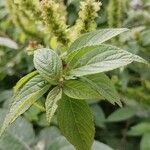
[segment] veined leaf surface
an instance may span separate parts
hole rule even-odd
[[[115,88],[115,87],[111,81],[108,76],[103,73],[99,73],[101,74],[96,74],[87,76],[84,78],[90,85],[91,87],[95,88],[95,91],[96,89],[99,93],[100,94],[111,103],[113,104],[116,103],[120,106],[122,106],[119,95],[118,94]]]
[[[41,76],[49,82],[53,84],[57,84],[58,80],[61,78],[62,72],[62,62],[58,55],[52,50],[44,48],[42,49],[38,49],[40,50],[35,51],[34,56],[34,65],[37,70]]]
[[[69,80],[64,83],[64,93],[68,96],[72,98],[79,99],[107,99],[110,103],[114,104],[116,103],[120,106],[122,105],[120,101],[119,95],[118,94],[114,86],[109,78],[103,73],[99,74],[89,75],[84,77],[80,77],[76,80]]]
[[[29,80],[33,77],[39,73],[36,71],[34,71],[30,73],[25,76],[19,80],[15,86],[14,87],[14,93],[17,93]]]
[[[75,51],[83,47],[98,45],[99,45],[104,42],[122,33],[126,31],[128,31],[128,29],[124,28],[116,28],[118,29],[113,28],[111,29],[105,29],[97,30],[93,32],[87,33],[83,35],[76,40],[74,42],[70,47],[69,50],[69,52]]]
[[[120,67],[125,66],[133,62],[134,61],[145,63],[146,63],[146,61],[140,57],[133,54],[124,50],[118,48],[114,46],[108,45],[103,45],[100,45],[93,48],[88,48],[87,52],[86,49],[81,49],[77,52],[80,53],[81,50],[82,55],[78,55],[77,53],[76,57],[73,53],[74,56],[71,56],[71,58],[68,64],[68,71],[70,76],[82,76],[99,73],[108,71],[119,68]],[[69,69],[70,67],[71,69],[71,70]]]
[[[57,114],[58,122],[60,129],[69,142],[74,145],[77,150],[91,150],[91,147],[94,141],[94,135],[95,131],[94,128],[93,117],[88,105],[87,104],[84,100],[80,100],[72,99],[68,97],[63,95],[63,97],[59,102]]]
[[[14,96],[13,101],[8,114],[7,114],[2,127],[0,133],[0,135],[4,132],[7,127],[23,113],[37,100],[41,97],[42,97],[43,94],[47,92],[47,91],[50,87],[50,85],[39,75],[37,75],[34,77],[26,83],[22,89],[20,90],[16,96]]]
[[[31,150],[30,144],[31,146],[35,140],[35,134],[32,126],[27,120],[22,117],[19,117],[10,128],[0,139],[0,149],[3,150],[24,150]],[[6,110],[2,109],[0,109],[0,128],[2,124],[4,119],[7,112]]]
[[[80,79],[76,80],[71,80],[65,81],[64,86],[63,92],[68,96],[72,98],[79,99],[101,99],[102,97],[96,89],[91,86],[91,84],[90,84],[84,80]]]
[[[53,116],[58,106],[57,104],[60,99],[61,99],[62,95],[62,89],[61,88],[57,86],[58,87],[56,87],[50,91],[47,97],[45,105],[46,107],[46,117],[49,124],[51,120],[51,119]]]

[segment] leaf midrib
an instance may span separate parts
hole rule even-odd
[[[71,100],[69,99],[68,99],[70,106],[70,111],[72,112],[75,124],[76,127],[81,140],[82,140],[82,144],[83,142],[86,146],[87,145],[83,138],[82,137],[82,136],[79,129],[78,124],[78,122],[75,116],[76,116],[73,109]],[[84,147],[82,145],[83,150],[84,150]]]

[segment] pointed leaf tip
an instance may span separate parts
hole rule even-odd
[[[62,95],[62,89],[60,87],[56,87],[50,91],[46,99],[46,104],[45,102],[46,108],[46,118],[49,124],[50,124],[52,118],[55,113],[56,110],[58,106],[57,104],[60,99],[61,99]]]

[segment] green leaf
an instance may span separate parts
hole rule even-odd
[[[103,109],[97,104],[92,104],[91,107],[92,112],[93,112],[95,124],[96,126],[101,128],[105,128],[105,123],[104,125],[105,121],[105,115]]]
[[[42,130],[41,131],[38,137],[37,147],[39,145],[41,145],[41,143],[44,143],[43,148],[45,150],[74,150],[76,149],[72,146],[73,145],[69,143],[64,136],[62,136],[58,129],[59,128],[53,127],[49,127],[51,128],[46,128]],[[98,141],[94,141],[93,146],[92,144],[92,149],[90,150],[112,150],[109,146],[102,143]]]
[[[0,139],[0,149],[3,150],[24,150],[31,150],[30,145],[34,142],[35,138],[35,134],[32,125],[23,118],[21,117],[19,117],[10,128]],[[5,109],[0,109],[0,126],[1,126],[7,111],[3,110]]]
[[[49,150],[75,150],[75,148],[67,141],[65,137],[61,136],[59,137],[58,137],[54,140],[53,141],[50,145],[49,148]],[[96,141],[95,140],[92,146],[91,150],[114,150],[111,148],[107,145],[103,143]]]
[[[143,46],[148,46],[146,47],[150,46],[150,37],[149,39],[150,35],[150,29],[148,27],[147,30],[143,31],[141,34],[141,39],[140,37],[141,41],[141,42]]]
[[[15,86],[14,87],[14,93],[16,94],[28,81],[36,75],[39,73],[36,71],[34,71],[30,73],[25,76],[19,80]]]
[[[117,122],[126,120],[132,117],[136,114],[136,110],[132,108],[128,107],[123,107],[125,108],[120,108],[118,109],[110,115],[107,119],[107,121],[112,122]]]
[[[68,73],[71,77],[74,76],[78,76],[76,77],[82,76],[99,73],[108,71],[119,68],[120,67],[125,66],[133,62],[134,61],[145,63],[147,63],[144,59],[131,53],[120,49],[114,46],[108,45],[103,45],[105,44],[97,46],[90,48],[86,48],[80,49],[76,52],[74,52],[78,54],[70,54],[68,59],[69,59],[68,65],[67,68]],[[81,53],[81,55],[79,54],[77,53]]]
[[[43,145],[43,148],[41,149],[46,150],[53,150],[49,148],[51,144],[52,146],[54,142],[55,144],[55,140],[62,136],[58,128],[53,126],[49,127],[51,128],[45,128],[41,130],[37,138],[38,139],[37,144],[38,148],[34,148],[37,149],[39,149],[39,145],[41,145],[41,143],[45,143]],[[58,142],[56,146],[60,144]],[[60,149],[55,149],[58,150]]]
[[[52,50],[44,48],[43,49],[39,49],[35,51],[34,56],[34,65],[37,70],[41,76],[49,82],[53,84],[57,84],[58,80],[61,78],[62,74],[62,62],[58,55]]]
[[[55,138],[51,144],[50,145],[48,149],[49,150],[74,150],[76,149],[72,146],[74,145],[72,145],[68,142],[64,136],[60,136],[56,138]]]
[[[75,150],[75,148],[70,144],[69,143],[65,138],[66,137],[61,136],[57,138],[51,143],[50,147],[49,145],[49,150]],[[92,149],[90,150],[114,150],[111,148],[107,145],[103,143],[96,141],[95,140],[92,146]]]
[[[46,116],[43,112],[43,114],[39,115],[37,123],[40,127],[48,127],[49,125],[46,118]],[[56,116],[54,116],[51,121],[51,123],[56,124],[58,123],[54,120],[56,120]]]
[[[122,33],[126,31],[128,31],[128,29],[124,28],[118,28],[116,29],[106,29],[98,30],[93,32],[87,33],[83,35],[76,40],[75,41],[70,47],[69,50],[69,52],[75,51],[83,47],[92,46],[99,45],[104,42]]]
[[[101,95],[111,103],[113,104],[117,103],[120,106],[122,106],[119,95],[118,94],[115,88],[115,87],[111,81],[108,77],[108,76],[103,73],[99,74],[97,74],[86,76],[86,78],[84,78],[90,85],[92,87],[99,92],[100,96]]]
[[[14,49],[18,49],[18,47],[17,43],[12,40],[8,38],[0,37],[0,46],[4,46]]]
[[[60,99],[61,99],[62,95],[62,89],[61,88],[57,86],[58,87],[56,87],[50,91],[47,97],[45,105],[46,107],[46,117],[49,124],[50,124],[51,119],[53,116],[58,106],[57,104]]]
[[[98,103],[102,100],[102,98],[100,99],[86,99],[86,101],[89,105],[93,104]]]
[[[114,150],[112,148],[105,144],[97,141],[95,141],[93,145],[92,150]]]
[[[41,112],[41,110],[39,108],[35,107],[35,105],[36,101],[24,114],[24,117],[31,122],[35,122],[39,121],[39,115]]]
[[[140,146],[140,150],[150,150],[150,132],[145,134],[144,134],[141,141]]]
[[[77,150],[90,150],[94,140],[94,126],[92,114],[87,103],[83,100],[72,99],[64,95],[63,96],[63,97],[59,102],[57,114],[58,122],[59,126],[61,131],[71,144],[73,144]]]
[[[10,98],[11,98],[13,92],[11,91],[13,90],[2,90],[4,91],[0,91],[0,102],[2,102],[8,100]]]
[[[140,123],[132,127],[131,128],[128,132],[128,135],[135,136],[140,136],[146,133],[150,132],[150,123],[148,122],[144,122]]]
[[[102,97],[99,93],[99,92],[94,89],[89,83],[81,79],[76,79],[78,80],[69,80],[65,81],[63,91],[66,95],[72,98],[79,99],[101,99]]]
[[[64,86],[64,93],[68,96],[77,99],[107,99],[110,103],[115,104],[115,102],[120,106],[122,105],[120,101],[120,99],[116,90],[114,86],[111,82],[111,81],[105,74],[101,73],[102,74],[98,74],[82,77],[81,77],[76,80],[71,80],[65,81]]]
[[[20,90],[16,96],[14,96],[13,101],[10,108],[9,112],[6,116],[5,120],[1,129],[0,134],[1,135],[10,124],[15,121],[15,119],[23,113],[37,100],[41,97],[42,97],[43,94],[47,92],[47,91],[50,87],[50,85],[44,80],[43,79],[40,75],[37,75],[34,77],[26,83],[22,89]]]
[[[59,137],[58,137],[54,140],[53,141],[50,145],[49,148],[49,150],[75,150],[75,148],[67,141],[65,137],[61,136]],[[95,140],[92,146],[91,150],[114,150],[111,148],[107,145],[103,143],[96,141]]]

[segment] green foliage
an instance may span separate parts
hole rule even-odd
[[[134,108],[125,107],[123,108],[121,108],[111,114],[107,119],[108,122],[116,122],[119,121],[117,122],[129,119],[135,115],[136,114],[136,110],[132,109]]]
[[[146,61],[137,56],[133,55],[133,54],[126,51],[120,49],[116,47],[108,45],[103,45],[103,44],[95,47],[94,47],[89,51],[84,49],[84,54],[83,52],[81,56],[78,56],[78,60],[74,66],[74,67],[69,73],[70,76],[84,76],[86,75],[99,73],[108,71],[119,68],[120,67],[126,66],[126,65],[131,63],[134,61],[146,63]],[[78,52],[82,51],[82,49],[79,49]],[[71,60],[74,61],[74,59]],[[69,69],[69,66],[68,67]]]
[[[150,133],[148,133],[144,134],[144,136],[142,138],[140,145],[140,149],[143,150],[149,150],[150,149],[150,145],[149,141],[150,137]]]
[[[32,72],[28,74],[22,78],[18,81],[14,88],[14,93],[17,93],[28,81],[36,75],[39,73],[37,71],[33,71],[35,72]]]
[[[46,105],[46,112],[47,120],[50,124],[51,121],[51,117],[52,118],[58,106],[57,105],[58,101],[61,99],[62,95],[62,89],[58,88],[60,87],[55,87],[54,89],[50,91],[47,97],[45,105]]]
[[[19,117],[16,121],[6,133],[1,137],[0,142],[0,149],[5,149],[3,150],[10,149],[14,150],[19,149],[25,149],[30,150],[31,148],[30,149],[30,144],[32,144],[35,139],[35,134],[31,124],[28,121],[21,117]],[[6,113],[6,110],[2,109],[0,109],[0,124],[2,124],[4,118]]]
[[[92,114],[88,106],[84,100],[81,101],[81,100],[72,99],[66,96],[64,96],[60,102],[59,104],[57,118],[58,116],[58,122],[60,129],[62,132],[67,138],[76,148],[78,150],[90,150],[94,139],[94,125],[92,117]]]
[[[94,135],[94,126],[92,121],[92,117],[89,109],[85,101],[76,100],[79,99],[100,99],[101,96],[107,99],[114,104],[115,102],[121,106],[121,103],[118,96],[116,91],[108,77],[103,74],[95,74],[98,73],[108,71],[128,64],[135,60],[141,62],[145,62],[142,58],[112,46],[106,45],[92,46],[87,52],[85,45],[88,45],[84,42],[80,46],[85,48],[78,49],[79,48],[77,45],[77,50],[72,51],[75,52],[79,52],[83,50],[85,52],[80,55],[76,55],[76,57],[73,57],[71,61],[75,63],[73,68],[70,70],[66,69],[65,73],[71,75],[76,78],[71,80],[65,81],[63,73],[63,63],[57,54],[53,50],[45,49],[40,49],[34,52],[34,66],[38,70],[28,75],[19,81],[15,88],[16,91],[19,90],[13,99],[11,107],[9,112],[5,119],[4,124],[1,130],[1,135],[9,125],[19,116],[23,113],[50,88],[51,84],[59,86],[56,87],[48,94],[46,102],[46,109],[47,119],[49,123],[57,108],[57,103],[59,99],[60,101],[57,117],[58,115],[58,121],[60,128],[63,133],[72,144],[78,149],[83,149],[87,150],[92,146]],[[96,38],[96,43],[100,43],[110,38],[110,36],[104,39],[100,40]],[[63,96],[61,100],[62,91],[70,97]],[[88,38],[96,33],[96,32],[89,34]],[[90,75],[90,76],[78,78],[78,77],[86,75]],[[81,40],[85,41],[87,40],[86,36]],[[103,32],[98,31],[96,35],[103,33]],[[74,61],[74,58],[78,58],[78,62]],[[87,116],[86,121],[83,120],[84,116]],[[125,30],[120,29],[119,33]],[[112,38],[115,34],[110,34]],[[82,112],[78,114],[77,111],[81,111]],[[79,107],[75,105],[80,104]],[[82,114],[83,116],[78,115]]]
[[[37,70],[42,77],[49,82],[49,83],[54,84],[58,83],[58,80],[61,78],[62,74],[62,64],[61,60],[55,52],[51,50],[47,49],[40,49],[36,51],[34,55],[34,65]]]
[[[104,99],[107,99],[110,103],[114,104],[116,103],[120,106],[122,105],[120,101],[119,95],[118,94],[113,84],[109,78],[103,73],[99,74],[96,74],[87,76],[87,80],[85,81],[89,82],[91,87],[95,88],[95,90],[96,90],[102,95]]]
[[[52,127],[50,128],[46,128],[42,130],[41,131],[39,134],[38,138],[38,142],[37,143],[36,148],[40,148],[37,146],[40,146],[40,143],[43,142],[45,143],[44,148],[46,150],[65,150],[63,149],[75,150],[75,148],[67,141],[65,137],[64,138],[56,127]],[[96,141],[95,140],[92,146],[92,150],[106,149],[107,150],[114,150],[111,148],[107,145],[103,143]],[[50,140],[47,140],[48,139]]]
[[[65,82],[64,87],[64,93],[70,97],[78,99],[101,99],[105,98],[106,99],[113,104],[116,102],[117,104],[121,106],[121,103],[118,94],[110,80],[105,74],[94,74],[96,75],[91,75],[83,77],[77,80],[69,80]]]
[[[5,91],[1,91],[0,94],[0,102],[2,102],[10,98],[12,94],[12,91],[10,90],[3,90]]]
[[[91,107],[91,109],[93,113],[95,125],[101,128],[105,128],[105,123],[104,125],[105,120],[105,116],[104,112],[101,107],[97,104],[92,104]]]
[[[11,40],[11,39],[0,37],[0,44],[1,46],[5,46],[13,49],[18,49],[18,47],[17,43]]]
[[[129,130],[128,134],[134,136],[139,136],[147,133],[150,132],[150,123],[146,122],[144,122],[139,124],[138,124],[134,126]]]
[[[111,0],[103,1],[103,5],[99,2],[95,0],[87,0],[83,1],[75,0],[44,0],[40,1],[34,0],[8,0],[6,1],[0,0],[0,86],[0,108],[9,109],[5,117],[0,115],[1,136],[0,141],[0,149],[10,149],[15,150],[24,149],[63,150],[65,149],[74,150],[75,148],[79,150],[120,149],[124,148],[127,150],[139,149],[144,150],[149,150],[149,128],[150,84],[149,80],[150,74],[148,66],[139,63],[127,65],[135,61],[145,63],[149,60],[149,35],[149,2],[146,0],[130,4],[128,0]],[[119,35],[119,38],[115,38],[114,44],[120,46],[120,48],[110,45],[113,37]],[[24,118],[33,123],[33,128],[27,121]],[[107,24],[114,28],[107,29]],[[12,95],[12,90],[10,90],[14,85],[14,90]],[[34,130],[36,133],[36,140],[34,137]],[[59,127],[63,135],[60,132],[56,127]],[[35,55],[27,56],[26,53]],[[15,82],[20,79],[15,87]],[[106,28],[95,31],[98,28]],[[124,27],[126,28],[115,28],[113,27]],[[127,27],[132,28],[130,32]],[[98,142],[102,140],[105,144]],[[106,13],[109,16],[107,21]],[[118,109],[118,105],[123,107]],[[23,118],[18,117],[22,114]],[[48,128],[49,124],[53,127]],[[7,129],[10,125],[10,129],[6,130]],[[86,33],[90,31],[94,32]],[[94,136],[97,141],[94,140]],[[102,43],[107,42],[107,44]]]
[[[69,80],[64,83],[64,93],[68,96],[72,98],[79,99],[101,99],[102,97],[98,91],[91,86],[91,84],[90,84],[83,79],[80,79],[76,80]]]
[[[19,92],[13,98],[11,106],[9,112],[6,117],[2,128],[1,129],[1,135],[9,125],[10,124],[23,113],[36,101],[45,93],[46,93],[50,86],[38,75],[36,75],[36,76],[29,80]]]
[[[122,28],[118,29],[104,29],[100,30],[85,34],[80,37],[75,41],[73,43],[70,47],[69,50],[69,52],[72,52],[76,50],[80,49],[84,47],[91,46],[99,45],[108,40],[109,40],[114,37],[126,31],[128,31],[128,29]]]

